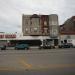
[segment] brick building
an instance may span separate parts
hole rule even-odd
[[[31,41],[31,38],[35,39],[34,40],[38,39],[43,42],[43,41],[47,39],[48,39],[48,42],[44,42],[45,43],[51,43],[51,40],[56,46],[58,44],[59,34],[59,26],[58,19],[58,15],[54,14],[48,15],[39,15],[35,14],[31,15],[24,15],[23,13],[22,18],[22,29],[23,35],[25,38],[29,36]],[[36,42],[38,42],[37,40]]]
[[[68,19],[68,20],[64,22],[64,24],[60,26],[60,38],[62,42],[63,40],[63,44],[65,42],[73,43],[75,46],[75,16],[72,16],[72,17]]]
[[[52,33],[57,34],[58,34],[58,16],[56,14],[48,15],[40,15],[35,14],[31,15],[23,15],[22,18],[22,31],[24,36],[28,35],[27,36],[33,35],[34,37],[35,35],[38,36],[48,36],[52,35],[53,37]],[[50,32],[51,32],[51,33],[50,34]]]
[[[71,35],[73,34],[74,36],[75,32],[75,16],[72,16],[72,17],[68,19],[68,20],[64,22],[64,24],[60,26],[60,34],[64,34]]]

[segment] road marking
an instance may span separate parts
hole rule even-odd
[[[20,59],[19,61],[19,65],[20,63],[24,69],[31,69],[32,68],[32,64],[27,63],[26,59]]]
[[[35,70],[44,71],[50,69],[56,69],[60,68],[58,69],[65,68],[75,68],[75,64],[55,64],[43,65],[45,66],[41,65],[37,65],[36,67],[36,64],[33,68],[31,64],[27,64],[23,59],[20,63],[22,66],[24,71],[25,70]],[[13,67],[0,67],[0,71],[16,71],[20,70],[20,69]]]
[[[40,65],[36,66],[36,68],[31,69],[34,70],[44,70],[52,69],[56,69],[60,68],[58,69],[65,68],[75,68],[75,64],[51,64],[47,65]]]
[[[17,69],[13,67],[0,67],[0,71],[16,71]]]
[[[36,64],[38,65],[33,64],[33,65],[28,63],[28,62],[25,57],[24,57],[20,59],[19,62],[24,69],[35,70],[45,70],[50,69],[63,68],[75,68],[75,64],[44,64],[46,65],[40,64]]]
[[[70,68],[68,67],[72,68],[70,67],[75,67],[75,64],[48,64],[50,65],[41,66],[39,67],[43,67],[44,69],[44,67],[53,68]]]
[[[31,68],[32,66],[32,65],[27,63],[23,60],[20,61],[20,62],[24,67]]]
[[[75,64],[44,64],[46,65],[38,64],[39,65],[32,64],[34,65],[27,63],[27,62],[25,58],[24,59],[20,59],[19,61],[22,66],[24,69],[33,70],[46,70],[50,69],[63,68],[75,68]]]

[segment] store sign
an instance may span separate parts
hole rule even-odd
[[[6,38],[16,38],[16,34],[0,34],[0,38],[3,38],[1,39]]]
[[[16,34],[15,36],[14,34],[8,35],[9,34],[5,35],[5,38],[16,38]]]
[[[1,33],[0,38],[4,38],[4,34],[3,36]]]

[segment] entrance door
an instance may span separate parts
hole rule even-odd
[[[58,44],[58,39],[54,39],[54,45],[57,46]]]

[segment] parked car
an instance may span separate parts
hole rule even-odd
[[[72,43],[68,43],[69,47],[72,48],[73,48],[73,44]]]
[[[73,44],[71,43],[61,43],[63,44],[59,45],[59,48],[73,48]]]
[[[56,48],[54,46],[46,45],[45,46],[41,45],[40,44],[39,49],[47,49]]]
[[[2,50],[6,50],[6,45],[0,45],[0,49]]]
[[[15,47],[16,50],[21,49],[27,49],[28,50],[29,49],[29,45],[27,44],[17,44]]]

